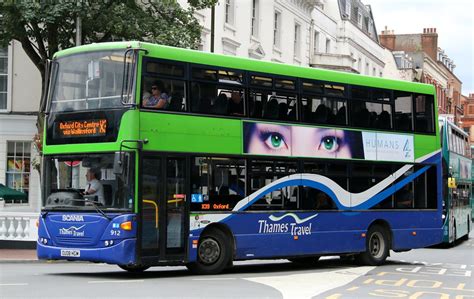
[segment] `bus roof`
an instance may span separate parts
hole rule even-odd
[[[149,56],[158,58],[216,66],[259,72],[288,76],[340,83],[392,89],[396,90],[417,92],[435,95],[435,89],[433,85],[396,80],[350,73],[316,68],[285,64],[240,57],[205,52],[136,41],[131,41],[127,42],[115,42],[99,43],[80,46],[60,51],[53,56],[57,58],[84,52],[116,49],[137,48],[141,48],[147,50]]]
[[[463,129],[459,127],[454,123],[450,121],[447,117],[443,116],[439,116],[438,119],[438,120],[442,121],[442,122],[447,124],[453,129],[465,137],[469,138],[469,134],[463,130]]]

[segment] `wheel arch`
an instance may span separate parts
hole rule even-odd
[[[387,233],[388,231],[388,236],[387,234],[388,240],[389,250],[393,248],[393,243],[392,245],[393,239],[393,233],[390,224],[385,220],[381,219],[377,219],[370,223],[370,224],[367,228],[367,233],[370,229],[370,228],[376,225],[381,226]]]

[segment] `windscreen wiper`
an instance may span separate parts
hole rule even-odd
[[[98,213],[99,213],[104,217],[110,221],[113,219],[109,217],[108,217],[104,211],[99,208],[97,204],[98,202],[96,201],[84,199],[70,199],[73,201],[88,203],[92,204],[92,205]]]
[[[96,210],[98,212],[103,216],[110,221],[113,219],[109,217],[108,217],[104,211],[100,209],[95,201],[88,201],[86,202],[91,202],[94,207]]]

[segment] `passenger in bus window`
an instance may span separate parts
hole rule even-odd
[[[169,106],[170,99],[168,95],[164,90],[164,86],[162,82],[160,81],[155,81],[152,86],[151,89],[151,96],[146,99],[143,104],[143,106],[148,108],[165,109]]]
[[[410,186],[411,184],[410,183],[406,185],[401,189],[395,193],[396,204],[396,208],[411,208],[413,205],[413,193],[411,190]]]
[[[230,114],[235,115],[243,115],[244,113],[242,97],[239,91],[232,91],[229,103],[229,106]]]
[[[100,204],[105,205],[104,192],[102,184],[100,182],[101,173],[100,169],[95,168],[91,168],[87,170],[86,176],[87,184],[84,191],[84,195],[93,195],[97,196],[97,200]]]
[[[327,210],[332,209],[331,200],[331,198],[325,193],[321,191],[316,195],[315,209],[318,210]]]

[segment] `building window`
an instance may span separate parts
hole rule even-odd
[[[362,74],[362,59],[360,58],[358,58],[358,69],[360,74]]]
[[[251,32],[252,36],[257,37],[259,36],[259,0],[253,0],[252,3],[252,13],[251,28]]]
[[[0,110],[6,110],[7,108],[7,98],[8,66],[8,48],[0,48]]]
[[[225,21],[227,24],[234,25],[234,7],[235,5],[234,0],[225,0]]]
[[[281,13],[277,11],[275,11],[274,15],[274,19],[273,38],[273,44],[274,46],[279,48],[280,46],[281,25]]]
[[[330,53],[331,47],[331,41],[328,37],[326,40],[326,44],[325,49],[326,53]]]
[[[350,17],[351,13],[351,0],[346,0],[345,7],[345,13],[347,17]]]
[[[300,57],[300,53],[301,35],[301,27],[299,24],[295,23],[294,30],[294,56],[298,58]]]
[[[357,22],[360,28],[362,28],[362,15],[358,10],[357,15]]]
[[[31,148],[31,142],[15,141],[7,141],[7,160],[6,183],[7,187],[22,192],[26,194],[25,199],[14,200],[15,203],[24,203],[28,201],[30,170]]]
[[[315,31],[314,34],[314,42],[313,49],[314,53],[319,53],[319,43],[320,33],[317,31]]]
[[[372,72],[372,76],[376,76],[376,68],[373,68]]]
[[[468,105],[468,113],[469,115],[473,115],[474,113],[474,105]]]

